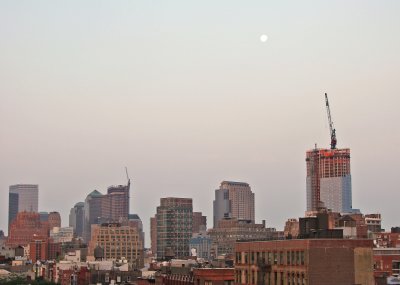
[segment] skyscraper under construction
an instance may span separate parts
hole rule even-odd
[[[315,148],[306,152],[307,176],[306,180],[307,196],[307,211],[317,211],[323,201],[325,207],[335,212],[352,212],[352,193],[351,184],[350,161],[350,149],[319,149]]]
[[[336,136],[336,131],[333,125],[327,94],[325,92],[325,100],[330,130],[331,142],[331,148],[327,149],[315,148],[306,152],[307,177],[306,180],[307,204],[307,211],[316,211],[323,206],[335,212],[347,213],[352,212],[352,194],[351,183],[350,160],[350,148],[340,149],[336,148],[337,141]]]

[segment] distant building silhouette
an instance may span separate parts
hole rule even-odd
[[[75,236],[79,237],[83,237],[83,233],[84,215],[84,208],[85,204],[83,202],[79,202],[75,204],[73,208],[71,208],[69,216],[69,227],[73,227]]]

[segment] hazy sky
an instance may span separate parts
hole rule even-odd
[[[400,1],[76,1],[10,1],[0,1],[0,194],[0,229],[7,230],[8,208],[8,186],[17,183],[39,183],[39,210],[44,211],[60,211],[63,225],[68,225],[68,212],[76,202],[82,201],[94,188],[104,193],[109,185],[126,183],[125,165],[134,183],[131,189],[131,211],[143,219],[149,247],[149,218],[155,213],[160,197],[193,197],[194,209],[208,215],[208,225],[212,227],[212,205],[214,191],[222,180],[244,181],[249,183],[256,195],[256,221],[266,220],[267,225],[281,229],[288,218],[303,216],[305,208],[305,152],[317,143],[321,147],[329,147],[329,132],[323,94],[328,91],[339,147],[350,147],[352,155],[353,206],[365,213],[382,212],[385,228],[400,225],[399,214],[400,193],[398,178],[400,155],[399,99],[400,81]],[[269,35],[266,43],[259,41],[262,34]]]

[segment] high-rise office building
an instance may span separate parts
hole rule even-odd
[[[157,207],[157,212],[156,216],[157,222],[157,257],[162,259],[170,257],[181,258],[189,257],[189,242],[192,236],[193,207],[191,198],[160,198],[160,206]]]
[[[255,196],[250,187],[248,183],[239,182],[223,181],[221,184],[219,189],[215,190],[215,199],[213,203],[213,207],[214,217],[213,221],[214,223],[214,227],[216,227],[218,222],[219,221],[225,218],[235,218],[239,220],[248,220],[254,223],[255,219]]]
[[[91,233],[91,227],[93,224],[108,223],[114,223],[123,220],[128,220],[129,216],[129,202],[130,180],[127,185],[110,186],[108,189],[107,194],[103,195],[99,191],[95,190],[90,193],[85,200],[84,207],[84,240],[89,242]]]
[[[33,212],[38,212],[38,185],[32,184],[17,184],[9,186],[9,217],[8,221],[10,226],[11,222],[16,218],[18,212],[24,212],[22,211]]]
[[[347,213],[352,212],[352,193],[351,184],[350,161],[350,149],[320,149],[316,148],[306,152],[307,177],[306,180],[307,206],[307,211],[317,211],[322,206],[332,210],[334,212]]]
[[[74,234],[78,237],[82,237],[83,235],[84,212],[84,208],[85,204],[82,202],[79,202],[75,204],[73,208],[71,208],[69,216],[69,226],[73,228],[74,230]]]
[[[91,237],[91,227],[93,224],[97,224],[99,223],[102,216],[103,196],[104,195],[99,192],[100,191],[94,190],[86,197],[84,207],[84,230],[83,237],[85,242],[89,241]]]
[[[122,218],[128,218],[129,212],[129,202],[130,180],[127,185],[110,186],[107,191],[106,199],[108,199],[109,207],[109,212],[105,214],[111,222],[115,222]]]

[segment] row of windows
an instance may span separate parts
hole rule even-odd
[[[235,270],[235,282],[241,284],[264,284],[269,285],[273,284],[280,285],[306,285],[307,283],[305,272],[259,272],[252,270],[253,271],[247,270]]]
[[[268,264],[291,265],[304,265],[305,261],[305,251],[292,251],[279,251],[257,252],[236,252],[236,263],[238,264],[242,263],[247,264],[257,264],[261,263]]]

